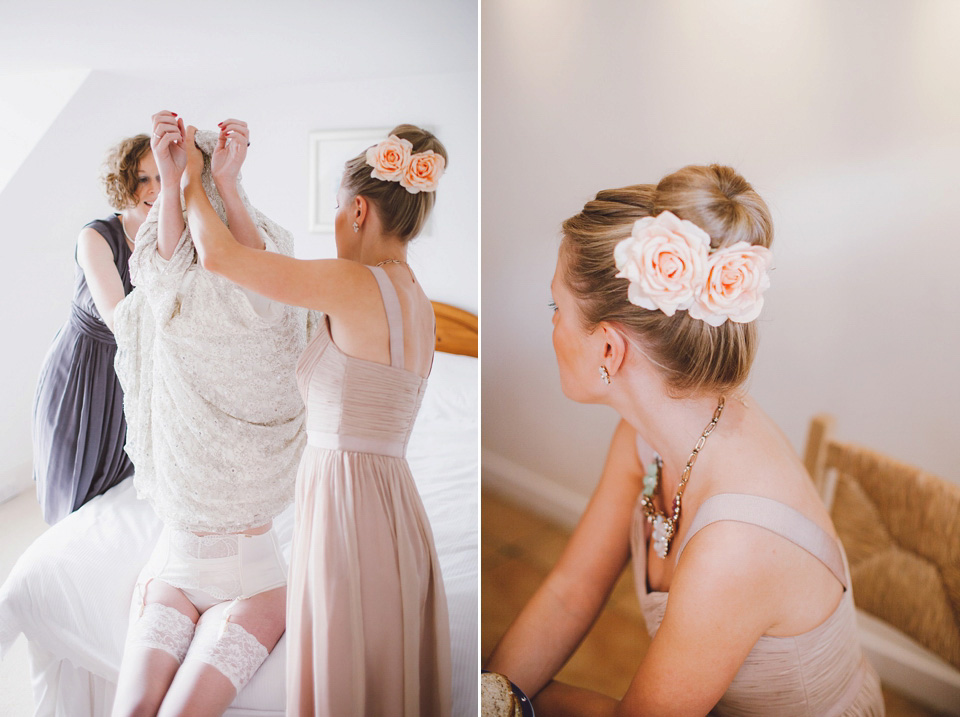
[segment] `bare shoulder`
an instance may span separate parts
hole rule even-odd
[[[834,538],[836,535],[830,517],[808,473],[789,440],[775,423],[751,398],[750,416],[745,416],[730,444],[724,447],[724,460],[717,462],[718,472],[712,476],[701,500],[705,501],[710,496],[717,493],[739,493],[759,496],[779,502],[800,513]]]
[[[105,247],[109,248],[109,245],[105,237],[95,228],[91,226],[85,226],[80,232],[78,236],[78,245],[83,245],[88,246],[101,244]]]
[[[735,619],[755,635],[760,635],[778,621],[782,602],[781,595],[785,580],[789,581],[782,559],[785,547],[778,542],[773,534],[755,525],[726,520],[710,524],[698,531],[687,543],[680,557],[670,589],[670,600],[682,604],[686,595],[703,601],[717,611],[715,619]],[[744,610],[744,605],[750,605],[750,610]]]
[[[87,269],[93,266],[106,265],[114,265],[114,253],[107,240],[102,234],[92,227],[83,227],[77,238],[77,259],[81,266]]]

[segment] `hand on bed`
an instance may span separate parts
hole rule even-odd
[[[174,113],[167,111],[160,111],[152,116],[152,132],[150,144],[161,177],[161,187],[165,184],[178,186],[187,161],[184,145],[184,127],[183,120]]]
[[[249,144],[249,130],[245,122],[234,119],[227,119],[219,124],[220,132],[217,145],[214,151],[211,161],[211,170],[218,189],[235,187]]]

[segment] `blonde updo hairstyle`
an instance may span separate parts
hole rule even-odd
[[[100,179],[105,196],[113,209],[119,211],[136,206],[136,194],[139,185],[138,178],[140,161],[150,150],[150,137],[144,133],[122,140],[109,151],[101,168]]]
[[[745,383],[756,351],[758,337],[755,322],[737,324],[729,320],[716,327],[690,317],[687,311],[678,311],[671,317],[658,310],[647,310],[628,302],[626,279],[615,277],[614,246],[630,234],[635,221],[668,210],[681,219],[689,220],[709,234],[712,250],[743,241],[769,248],[774,235],[769,208],[748,182],[729,166],[688,166],[663,178],[658,185],[637,185],[602,191],[577,214],[564,222],[561,252],[565,282],[577,299],[582,323],[586,331],[593,331],[602,321],[618,326],[642,346],[649,357],[659,365],[668,389],[675,397],[729,392]]]
[[[397,182],[380,180],[371,176],[372,167],[366,162],[366,149],[354,158],[346,162],[342,185],[354,196],[363,196],[372,204],[379,218],[385,233],[399,237],[404,242],[410,241],[421,232],[436,201],[436,191],[421,191],[413,195]],[[445,147],[431,132],[409,124],[400,124],[388,133],[411,142],[413,154],[430,150],[442,156],[448,165],[448,157]]]

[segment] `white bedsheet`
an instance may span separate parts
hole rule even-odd
[[[0,591],[0,657],[5,654],[21,631],[28,639],[38,716],[98,717],[109,714],[123,646],[129,607],[136,577],[149,555],[162,525],[147,502],[136,499],[132,481],[128,479],[42,534],[20,558]],[[438,353],[421,411],[410,442],[408,458],[434,532],[449,606],[452,642],[454,715],[476,715],[477,706],[478,644],[478,382],[477,359]],[[285,637],[229,709],[227,715],[281,715],[284,703]],[[292,527],[292,509],[288,508],[275,522],[287,559]]]

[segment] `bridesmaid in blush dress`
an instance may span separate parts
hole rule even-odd
[[[445,148],[431,133],[410,125],[400,125],[382,142],[347,162],[338,197],[336,236],[338,259],[305,261],[240,246],[212,209],[200,185],[193,127],[187,129],[185,146],[190,150],[184,190],[188,223],[204,267],[268,298],[325,312],[324,322],[300,359],[296,374],[306,404],[308,443],[301,460],[296,489],[296,515],[287,602],[287,713],[292,715],[367,716],[449,715],[451,707],[449,624],[442,578],[430,526],[404,454],[432,364],[435,326],[432,307],[406,260],[407,243],[419,233],[433,206],[437,184],[446,162]],[[240,155],[247,146],[223,131],[220,142]]]
[[[537,715],[716,715],[720,717],[883,717],[884,707],[879,678],[860,647],[851,579],[843,548],[815,486],[786,437],[745,388],[758,343],[758,326],[772,262],[773,221],[765,201],[736,170],[721,165],[690,165],[657,182],[604,190],[564,223],[552,289],[553,342],[563,393],[573,401],[606,405],[621,415],[599,482],[562,556],[496,645],[486,669],[505,676],[533,700]],[[597,618],[630,559],[650,642],[634,677],[620,699],[554,679]]]

